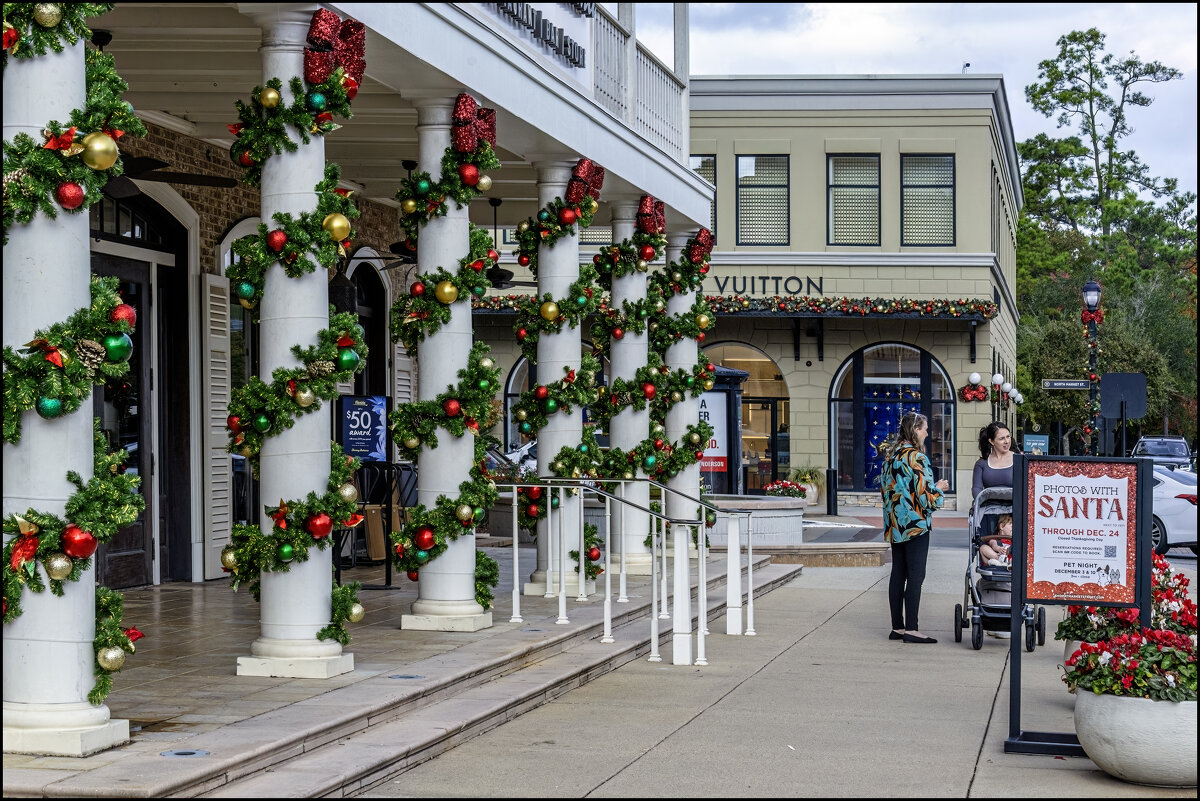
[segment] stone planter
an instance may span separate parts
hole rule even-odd
[[[720,509],[753,509],[753,537],[756,546],[765,547],[803,544],[803,528],[804,510],[810,499],[783,497],[713,495],[706,498]],[[726,547],[728,543],[728,517],[719,513],[715,526],[708,529],[708,542],[711,547]],[[739,518],[739,532],[744,541],[746,524],[744,515]]]
[[[1081,644],[1080,642],[1072,639],[1065,640],[1063,657],[1060,663],[1063,667],[1065,671],[1066,668],[1066,662],[1075,651],[1078,650]]]
[[[1195,701],[1180,702],[1158,701],[1081,691],[1076,694],[1074,717],[1077,737],[1086,754],[1106,773],[1126,781],[1145,785],[1190,787],[1197,785],[1197,709]]]

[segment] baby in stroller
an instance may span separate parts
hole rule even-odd
[[[1012,514],[1003,514],[996,519],[996,533],[982,537],[979,548],[980,560],[982,565],[994,567],[1011,568],[1012,528]]]

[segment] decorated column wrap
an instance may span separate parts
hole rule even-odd
[[[413,615],[450,616],[480,616],[485,610],[475,599],[476,550],[474,528],[466,528],[447,544],[446,551],[419,568],[418,599],[412,606]],[[418,353],[418,400],[434,401],[449,388],[460,384],[459,371],[467,369],[472,346],[471,296],[464,292],[448,305],[450,317],[437,331],[428,334]],[[469,480],[474,457],[475,436],[439,436],[436,447],[423,446],[419,458],[418,502],[426,507],[435,507],[439,496],[457,497],[460,484]],[[431,218],[420,233],[418,253],[418,273],[426,274],[458,264],[469,248],[468,207],[449,204],[444,215]],[[451,145],[451,118],[455,105],[454,97],[416,101],[418,116],[419,171],[440,176],[442,155]],[[401,627],[413,628],[417,622],[406,617]]]
[[[302,657],[328,660],[319,675],[334,675],[353,669],[353,661],[336,639],[319,640],[317,634],[330,623],[332,612],[331,582],[332,548],[311,549],[308,559],[294,562],[285,573],[269,571],[261,573],[261,636],[250,646],[253,656],[280,663],[275,669],[249,660],[239,662],[239,674],[309,675],[285,671],[284,662]],[[318,333],[329,325],[328,275],[321,269],[290,278],[277,260],[266,271],[259,314],[261,351],[259,372],[267,382],[275,369],[302,367],[291,348],[318,346]],[[330,417],[327,405],[296,418],[293,426],[264,440],[259,455],[260,496],[267,504],[326,492],[330,471]],[[298,217],[317,208],[315,186],[323,180],[325,169],[323,137],[317,137],[269,158],[261,167],[261,219],[271,221],[276,212]],[[256,18],[263,29],[262,52],[264,83],[280,77],[284,82],[279,90],[283,106],[289,106],[297,99],[288,78],[305,74],[305,46],[312,14],[283,8]],[[264,531],[273,530],[275,519],[264,511],[259,522]]]
[[[94,565],[77,581],[65,582],[61,599],[47,591],[23,594],[23,614],[4,625],[4,749],[80,755],[128,740],[128,721],[110,721],[109,707],[86,701],[93,684],[95,620]],[[60,209],[54,219],[38,212],[28,223],[6,228],[3,275],[3,345],[23,348],[38,329],[46,329],[91,305],[88,214],[69,214]],[[76,488],[64,476],[71,469],[87,480],[94,472],[91,402],[89,397],[79,410],[56,420],[25,414],[20,442],[3,444],[3,511],[5,518],[35,508],[60,516]],[[80,42],[29,60],[9,57],[4,72],[3,126],[6,143],[22,132],[41,142],[48,121],[69,121],[72,110],[85,106],[84,43]]]

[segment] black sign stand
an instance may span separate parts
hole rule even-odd
[[[1151,539],[1152,463],[1145,459],[1109,459],[1092,457],[1036,456],[1015,453],[1013,468],[1014,485],[1013,506],[1013,556],[1014,578],[1011,613],[1009,736],[1004,745],[1005,753],[1087,757],[1076,735],[1068,732],[1036,732],[1021,730],[1021,639],[1022,611],[1028,600],[1028,564],[1026,523],[1028,479],[1027,464],[1038,461],[1073,462],[1095,462],[1135,464],[1137,468],[1135,493],[1137,513],[1135,524],[1135,602],[1140,611],[1140,626],[1150,627],[1152,546]],[[1037,599],[1040,604],[1068,605],[1069,601]]]

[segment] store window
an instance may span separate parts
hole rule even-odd
[[[790,211],[788,203],[789,189],[788,185],[789,157],[785,155],[736,156],[737,172],[737,245],[789,245]]]
[[[832,466],[837,472],[839,489],[851,491],[879,491],[882,460],[879,446],[899,429],[899,420],[909,411],[919,412],[929,419],[929,436],[925,445],[936,479],[948,479],[954,490],[954,422],[955,400],[951,383],[940,365],[925,351],[905,344],[889,343],[871,346],[855,353],[840,367],[831,387],[830,405]]]
[[[716,188],[716,155],[691,155],[689,159],[689,167],[695,172]],[[714,197],[710,204],[710,221],[709,230],[716,236],[716,219],[715,214],[716,206]]]
[[[901,244],[907,246],[953,246],[955,242],[955,161],[953,155],[922,155],[901,155],[901,213],[902,221]]]
[[[741,428],[742,494],[763,494],[763,488],[774,481],[787,478],[791,468],[790,395],[780,370],[772,359],[760,350],[744,344],[731,343],[711,346],[703,352],[715,364],[750,373],[742,385]]]
[[[828,179],[828,244],[876,246],[880,244],[880,157],[876,154],[832,155],[827,156]]]

